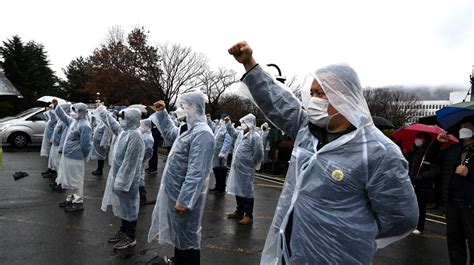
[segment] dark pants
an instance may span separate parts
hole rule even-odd
[[[157,170],[158,162],[158,140],[155,139],[153,146],[153,154],[149,161],[149,166],[148,170],[151,171],[155,171]]]
[[[254,198],[249,198],[241,197],[236,195],[236,201],[237,205],[236,212],[240,215],[244,215],[253,218],[253,214]]]
[[[429,196],[429,192],[415,190],[415,192],[417,199],[419,210],[419,216],[417,228],[420,232],[423,232],[425,227],[426,212],[426,208]]]
[[[200,263],[200,250],[196,249],[180,250],[175,247],[174,250],[174,260],[173,264],[178,265],[199,265]]]
[[[226,183],[227,167],[223,166],[218,166],[220,167],[215,167],[213,168],[213,172],[215,176],[216,181],[215,188],[217,192],[225,193]]]
[[[123,219],[121,219],[122,221],[121,228],[120,226],[120,231],[126,234],[130,239],[134,240],[136,236],[136,232],[137,220],[131,222]]]
[[[474,260],[474,209],[467,206],[464,202],[454,201],[448,201],[446,210],[447,232],[447,242],[450,261],[450,265],[466,265],[467,256],[466,245],[466,238],[468,243],[470,259],[469,264],[473,264]]]
[[[103,171],[104,163],[106,161],[102,160],[97,160],[98,164],[97,170]]]
[[[292,211],[289,216],[287,224],[285,228],[285,233],[284,231],[288,253],[289,257],[291,257],[291,250],[290,245],[292,233],[293,225],[293,218],[294,212]],[[286,263],[283,255],[282,257],[282,265],[286,265]],[[282,246],[283,248],[283,244],[282,242]]]

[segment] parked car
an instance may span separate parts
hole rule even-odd
[[[7,117],[0,119],[0,136],[2,143],[8,143],[16,147],[25,147],[31,144],[41,144],[46,123],[46,118],[44,114],[46,108],[42,107],[36,107],[24,111],[12,117]]]

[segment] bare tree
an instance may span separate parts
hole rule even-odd
[[[298,79],[296,75],[295,75],[290,78],[286,80],[285,84],[289,87],[295,96],[296,97],[301,101],[301,97],[302,93],[303,83],[298,82]]]
[[[163,96],[162,90],[160,89],[159,82],[161,71],[159,64],[158,49],[148,44],[148,32],[141,28],[135,28],[128,35],[126,41],[122,40],[120,28],[115,27],[110,30],[107,41],[94,51],[89,60],[87,72],[88,80],[85,85],[85,90],[92,94],[100,92],[103,99],[108,104],[130,104],[137,103],[150,104]]]
[[[388,119],[394,124],[396,128],[400,127],[407,123],[408,121],[416,116],[419,106],[421,105],[414,93],[395,89],[381,88],[373,89],[369,88],[364,90],[364,96],[367,102],[371,115],[378,116]]]
[[[121,26],[117,25],[110,27],[107,34],[106,41],[105,39],[106,43],[105,45],[121,43],[124,43],[126,39],[125,37],[125,33]]]
[[[208,69],[202,74],[200,78],[203,88],[208,99],[208,110],[211,115],[217,114],[215,113],[222,108],[222,104],[221,99],[225,91],[233,84],[237,81],[237,73],[233,70],[223,68],[219,68],[216,72]]]
[[[177,44],[161,44],[158,47],[161,58],[161,64],[162,74],[160,83],[163,95],[162,98],[166,103],[167,109],[169,110],[174,108],[178,94],[194,89],[199,88],[202,84],[200,77],[208,67],[207,66],[207,60],[204,55],[193,52],[191,48]]]

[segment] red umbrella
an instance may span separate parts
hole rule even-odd
[[[403,151],[409,151],[413,144],[417,134],[420,132],[425,132],[431,135],[435,138],[438,134],[442,133],[446,134],[446,131],[442,128],[435,125],[428,125],[416,123],[401,129],[394,133],[392,136],[395,140],[403,141]],[[448,143],[444,147],[450,144],[460,142],[457,138],[452,135],[448,135],[448,139],[449,139]]]

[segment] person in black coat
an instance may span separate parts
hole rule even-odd
[[[153,155],[150,159],[149,162],[148,173],[155,173],[157,172],[158,160],[158,146],[161,135],[161,134],[156,125],[152,122],[151,123],[152,127],[151,130],[154,141],[153,148]]]
[[[473,264],[474,260],[474,170],[473,166],[474,162],[474,139],[473,137],[474,123],[473,120],[461,123],[461,128],[459,132],[460,143],[451,145],[446,149],[441,152],[441,171],[443,178],[443,199],[446,204],[447,242],[450,261],[451,265],[455,265],[460,264],[465,265],[467,260],[467,247],[469,251],[470,260],[468,264]],[[447,135],[441,134],[437,137],[438,146],[448,141]]]
[[[407,160],[409,163],[409,175],[415,190],[419,209],[419,216],[417,228],[413,233],[418,234],[423,232],[425,227],[426,209],[428,201],[433,195],[433,191],[434,179],[440,174],[439,157],[439,148],[436,146],[432,146],[432,138],[430,134],[423,132],[421,132],[416,135],[413,150],[406,155]]]

